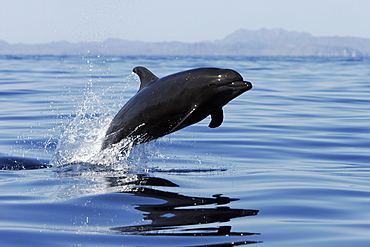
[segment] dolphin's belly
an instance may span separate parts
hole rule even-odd
[[[158,111],[158,108],[152,108],[152,107],[133,110],[131,107],[126,107],[130,110],[123,108],[115,117],[112,121],[107,131],[103,146],[105,149],[108,145],[119,143],[123,139],[132,139],[136,144],[150,141],[156,139],[172,132],[173,128],[178,124],[184,114],[185,113],[173,111],[165,113]]]

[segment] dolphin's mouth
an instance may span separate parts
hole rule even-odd
[[[247,91],[251,89],[252,87],[252,86],[251,82],[245,81],[233,81],[226,83],[221,86],[225,86],[228,87],[234,90],[243,90]]]
[[[222,82],[224,83],[220,83],[214,84],[216,83],[211,83],[209,86],[213,88],[215,87],[222,88],[227,88],[234,91],[240,91],[244,92],[249,90],[252,89],[252,83],[248,81],[238,80],[231,80],[233,81]]]

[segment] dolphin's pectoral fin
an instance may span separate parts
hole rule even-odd
[[[146,87],[150,85],[154,82],[158,80],[159,78],[152,73],[151,71],[144,67],[135,67],[133,70],[133,72],[137,74],[139,77],[141,82],[140,87],[138,91],[139,91]]]
[[[171,129],[169,133],[171,133],[180,129],[184,127],[187,127],[185,126],[180,127],[189,116],[197,109],[197,105],[195,105],[190,109],[191,110],[187,112],[183,118],[181,118],[181,120],[172,128]]]
[[[224,109],[220,108],[216,110],[215,109],[212,113],[211,111],[211,121],[208,126],[211,128],[215,128],[220,126],[222,124],[223,120],[223,110]]]

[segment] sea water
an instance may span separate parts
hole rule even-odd
[[[255,57],[212,57],[114,56],[92,55],[88,56],[0,56],[0,211],[0,246],[221,246],[234,246],[252,243],[262,246],[370,246],[370,58]],[[110,150],[104,153],[100,152],[101,141],[110,121],[127,100],[137,92],[140,82],[132,70],[136,66],[145,66],[159,77],[196,67],[218,67],[234,69],[253,84],[253,88],[224,106],[225,120],[219,128],[213,129],[208,128],[209,119],[152,142],[127,148],[125,152]]]

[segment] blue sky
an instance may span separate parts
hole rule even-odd
[[[0,0],[0,39],[12,43],[26,43],[31,44],[65,40],[70,42],[87,41],[102,41],[108,38],[118,38],[130,40],[157,41],[174,41],[193,42],[220,39],[238,29],[283,28],[290,31],[302,31],[309,32],[316,36],[353,36],[370,38],[370,0],[311,0],[307,1],[291,0],[201,0],[104,0]]]

